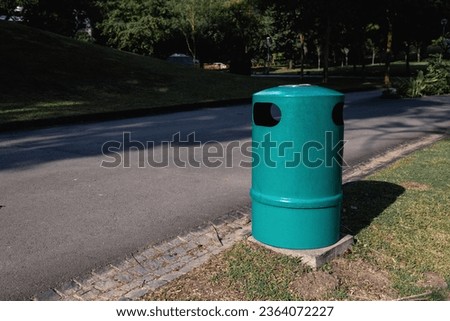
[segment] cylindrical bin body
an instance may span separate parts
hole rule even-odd
[[[304,85],[289,85],[264,90],[253,95],[252,154],[252,186],[250,192],[252,200],[252,232],[255,239],[268,245],[289,249],[311,249],[329,246],[337,242],[340,234],[340,216],[342,197],[343,115],[344,95],[336,91],[316,86]]]

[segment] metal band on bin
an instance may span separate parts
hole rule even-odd
[[[263,194],[252,189],[251,188],[250,194],[253,199],[254,200],[267,205],[280,207],[295,208],[324,208],[333,207],[339,205],[343,198],[341,194],[326,197],[318,199],[305,199],[289,198]]]

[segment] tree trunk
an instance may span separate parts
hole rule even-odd
[[[392,44],[393,38],[392,25],[390,21],[389,20],[389,25],[387,37],[386,55],[385,60],[386,58],[385,65],[385,70],[384,83],[385,87],[390,88],[391,84],[390,77],[390,67],[392,52]]]
[[[409,41],[406,45],[405,60],[406,66],[406,73],[409,77],[410,73],[410,46]]]
[[[193,35],[191,35],[191,37],[185,32],[183,30],[183,36],[184,34],[186,44],[189,52],[194,60],[196,59],[196,43],[195,36]],[[192,41],[192,45],[190,41],[190,40],[190,37]]]
[[[323,60],[324,58],[323,66],[324,64],[323,73],[323,77],[322,82],[326,84],[327,82],[328,84],[329,74],[329,63],[330,45],[331,25],[331,19],[330,14],[328,11],[327,17],[326,28],[324,42],[324,52],[323,50],[324,55]]]
[[[301,59],[301,69],[300,74],[301,72],[301,78],[303,82],[304,76],[304,66],[305,48],[305,38],[303,34],[300,34],[299,37],[300,41]]]
[[[321,49],[319,45],[318,45],[316,49],[317,53],[317,60],[318,70],[320,70],[321,66]]]
[[[366,49],[364,45],[362,45],[361,50],[361,74],[362,80],[365,80],[366,64],[365,58],[366,54]],[[364,44],[364,40],[362,43]]]

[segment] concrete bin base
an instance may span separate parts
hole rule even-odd
[[[337,242],[327,247],[317,249],[307,250],[293,250],[275,247],[267,245],[258,241],[252,235],[248,240],[252,242],[259,245],[278,253],[295,257],[300,257],[303,263],[313,268],[318,268],[331,261],[331,260],[344,253],[352,247],[354,241],[353,236],[349,235],[345,235]]]

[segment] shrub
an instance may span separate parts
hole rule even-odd
[[[423,94],[430,95],[440,95],[450,93],[450,83],[449,85],[450,77],[450,61],[447,61],[435,56],[429,61],[427,69],[425,76],[426,87]]]
[[[397,88],[397,92],[400,96],[413,98],[416,97],[420,97],[424,95],[441,95],[450,93],[450,61],[443,60],[438,56],[433,56],[429,61],[426,72],[419,71],[416,77],[407,79],[401,78],[394,79],[394,87]]]
[[[419,71],[416,78],[411,78],[407,79],[401,78],[396,79],[394,83],[397,89],[397,94],[403,97],[407,97],[411,98],[418,97],[422,97],[427,87],[427,85],[423,71]]]
[[[87,31],[83,30],[78,30],[75,35],[74,37],[76,40],[92,43],[96,42],[95,41],[95,40]]]

